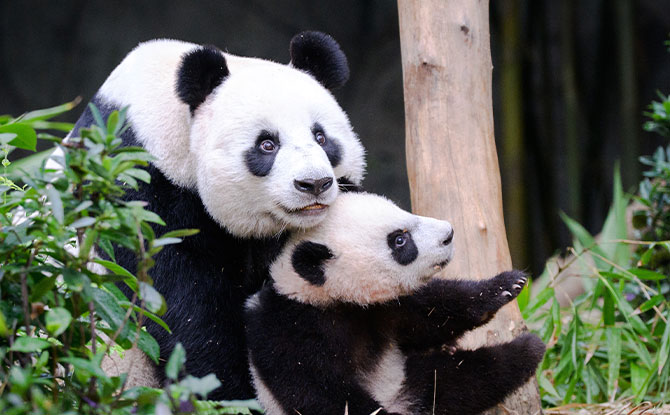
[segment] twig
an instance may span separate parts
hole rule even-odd
[[[28,260],[24,269],[20,274],[21,286],[21,290],[22,302],[24,314],[24,321],[26,333],[26,336],[30,336],[30,313],[28,292],[27,283],[27,273],[36,254],[36,252],[39,247],[40,243],[38,241],[31,251]]]

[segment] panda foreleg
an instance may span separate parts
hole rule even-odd
[[[401,344],[410,347],[414,346],[422,348],[440,345],[457,339],[465,332],[488,322],[502,306],[513,300],[520,292],[528,279],[523,272],[514,270],[502,273],[488,280],[451,280],[435,279],[412,295],[398,299],[401,310],[399,314]]]
[[[407,394],[414,397],[419,404],[414,413],[422,413],[470,415],[477,414],[503,401],[506,396],[524,384],[534,373],[544,354],[545,346],[537,336],[529,333],[520,336],[510,342],[474,350],[459,350],[452,354],[447,352],[439,351],[424,353],[419,352],[408,355],[406,363],[406,376],[405,386]]]

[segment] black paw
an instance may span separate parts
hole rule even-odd
[[[492,294],[498,297],[503,303],[507,303],[517,297],[529,279],[524,272],[517,270],[513,270],[511,271],[507,271],[499,274],[491,280],[492,287],[491,285]]]
[[[533,374],[542,360],[546,350],[546,346],[537,335],[530,333],[524,333],[513,340],[509,343],[515,348],[516,359],[521,366],[525,369],[524,371],[530,374]]]

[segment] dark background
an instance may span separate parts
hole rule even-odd
[[[562,210],[598,233],[609,205],[615,160],[620,160],[626,190],[634,191],[642,169],[636,157],[650,153],[664,141],[642,131],[643,111],[658,91],[670,94],[670,56],[664,43],[670,32],[670,2],[666,0],[495,0],[491,2],[491,37],[494,68],[494,108],[508,235],[515,265],[539,273],[547,257],[571,241],[557,214]],[[293,35],[307,29],[328,32],[339,42],[350,60],[351,80],[336,95],[368,151],[368,174],[364,184],[369,190],[389,196],[405,208],[410,208],[404,156],[404,115],[398,22],[396,2],[388,0],[295,1],[277,0],[207,1],[105,1],[61,0],[56,2],[0,0],[0,112],[17,115],[29,110],[56,105],[81,96],[87,101],[128,51],[141,41],[163,37],[213,44],[232,53],[288,62],[288,44]],[[75,122],[82,105],[64,119]]]

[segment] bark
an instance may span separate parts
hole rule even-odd
[[[449,220],[455,228],[456,254],[454,260],[445,270],[445,276],[478,279],[487,278],[512,267],[503,218],[500,176],[494,138],[492,110],[492,69],[490,45],[488,0],[398,0],[406,118],[406,147],[408,174],[413,212],[420,214]],[[507,341],[526,329],[516,303],[512,302],[499,311],[493,321],[470,336],[464,343],[468,347]],[[534,379],[504,402],[505,409],[521,414],[535,414],[541,411],[536,381]],[[486,414],[505,414],[509,412],[499,406]]]

